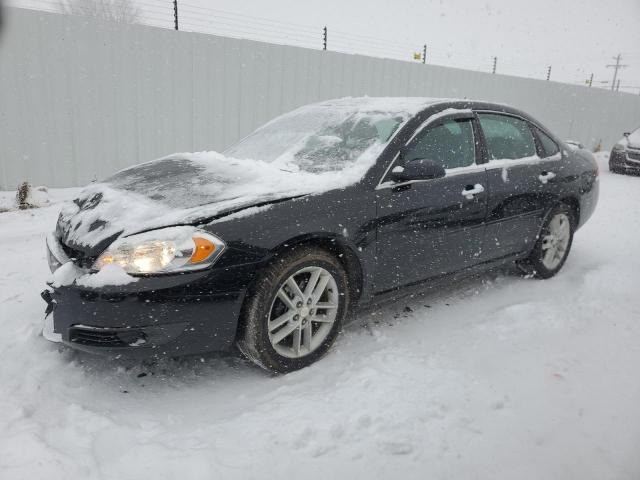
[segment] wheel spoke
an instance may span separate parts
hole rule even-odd
[[[329,275],[323,275],[319,280],[313,292],[312,297],[312,305],[314,306],[318,302],[322,295],[330,279]]]
[[[317,284],[322,272],[321,269],[317,268],[311,274],[308,282],[305,288],[304,295],[305,299],[306,298],[310,297]]]
[[[557,252],[557,248],[553,247],[547,250],[544,256],[543,262],[549,267],[547,268],[554,268],[548,266],[553,263]]]
[[[273,320],[269,321],[268,328],[269,332],[272,332],[281,326],[289,321],[295,316],[296,312],[295,310],[289,310]]]
[[[301,330],[298,326],[293,332],[293,338],[292,347],[296,355],[300,356],[301,338]]]
[[[311,350],[312,332],[313,334],[312,326],[311,322],[308,322],[302,331],[303,335],[303,344],[307,351],[308,352],[312,351]]]
[[[318,302],[315,304],[315,308],[318,309],[334,309],[338,308],[338,305],[330,302]]]
[[[568,222],[564,221],[561,231],[558,236],[560,240],[565,240],[569,238],[570,234],[570,228]]]
[[[294,295],[299,298],[302,299],[304,296],[299,286],[293,277],[292,275],[287,281],[286,284],[291,290]]]
[[[280,288],[280,289],[277,294],[277,296],[280,300],[284,302],[288,309],[293,310],[297,307],[296,306],[283,288]]]
[[[336,320],[334,318],[324,315],[318,315],[311,317],[311,322],[323,323],[332,323]]]
[[[277,344],[279,343],[298,329],[298,323],[289,323],[281,328],[278,332],[273,335],[272,340],[273,344]]]

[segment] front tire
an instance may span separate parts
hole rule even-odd
[[[242,330],[238,340],[239,349],[253,362],[270,371],[284,373],[305,367],[315,362],[329,350],[341,328],[350,301],[347,275],[339,261],[332,255],[324,250],[313,247],[299,247],[277,259],[262,272],[246,301],[242,315]]]
[[[575,221],[572,210],[568,206],[563,204],[554,208],[547,217],[531,254],[524,264],[526,271],[534,277],[544,279],[549,278],[557,274],[564,264],[569,254],[571,248],[575,226]]]

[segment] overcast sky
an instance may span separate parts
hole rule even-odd
[[[594,86],[611,80],[614,70],[605,66],[614,62],[612,57],[620,53],[627,68],[620,71],[621,84],[640,87],[640,0],[584,0],[580,1],[530,0],[344,0],[179,0],[181,28],[319,48],[321,44],[321,31],[324,24],[328,26],[328,49],[411,60],[412,52],[420,52],[424,43],[428,45],[428,63],[491,71],[493,55],[498,57],[497,72],[545,79],[548,65],[552,66],[551,80],[574,83],[583,82],[594,72]],[[133,0],[139,5],[147,22],[169,26],[172,20],[172,0]],[[12,4],[41,5],[48,0],[12,0]]]

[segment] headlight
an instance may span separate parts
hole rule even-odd
[[[106,265],[115,264],[119,265],[129,274],[165,273],[196,270],[208,267],[213,264],[226,248],[223,241],[217,237],[194,227],[171,227],[147,232],[118,239],[106,250],[97,259],[93,266],[93,270],[99,270]]]

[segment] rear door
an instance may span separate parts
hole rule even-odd
[[[446,168],[446,177],[436,179],[394,183],[388,173],[382,180],[377,190],[377,255],[375,288],[377,292],[388,290],[465,268],[477,262],[481,251],[487,202],[486,175],[483,165],[479,165],[481,147],[475,122],[470,114],[440,118],[417,133],[409,142],[389,170],[415,158],[429,159],[440,163]]]
[[[478,112],[478,118],[485,144],[488,161],[487,166],[487,179],[489,190],[487,223],[483,252],[483,259],[490,260],[522,253],[531,249],[542,223],[544,215],[554,202],[556,183],[559,173],[555,171],[559,165],[560,152],[557,152],[545,159],[540,140],[534,134],[533,127],[528,121],[514,115],[492,112]]]

